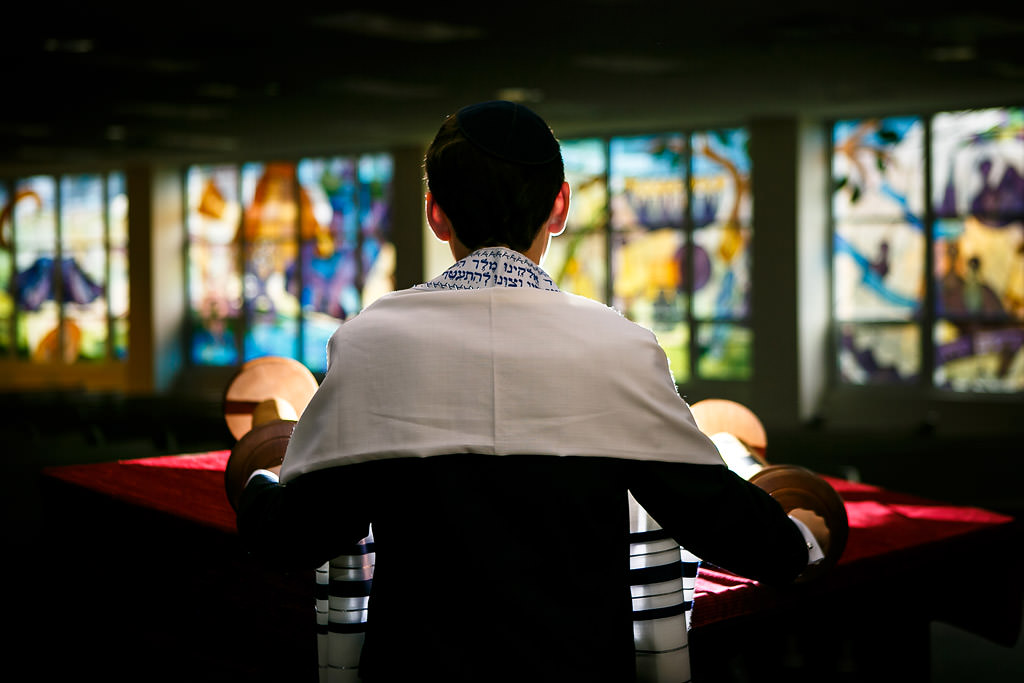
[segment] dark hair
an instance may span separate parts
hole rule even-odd
[[[470,141],[461,129],[456,115],[452,115],[443,123],[425,155],[424,166],[428,189],[447,216],[458,240],[471,251],[488,246],[504,245],[518,251],[527,251],[550,214],[555,199],[564,181],[564,167],[560,152],[544,163],[520,163],[509,161],[489,153]]]

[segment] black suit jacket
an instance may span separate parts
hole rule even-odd
[[[375,461],[310,472],[284,485],[256,476],[241,496],[237,527],[251,554],[280,568],[316,568],[367,535],[372,523],[376,560],[360,673],[364,681],[594,681],[625,682],[635,678],[629,576],[629,526],[627,490],[685,548],[706,561],[768,584],[790,583],[807,565],[805,540],[774,499],[724,466],[580,457],[459,455]]]

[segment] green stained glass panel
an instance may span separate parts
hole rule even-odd
[[[752,373],[752,332],[749,327],[728,323],[702,323],[697,326],[697,343],[698,347],[697,372],[701,378],[716,380],[749,380]]]
[[[606,301],[607,274],[606,229],[608,208],[607,175],[607,144],[598,138],[563,141],[562,148],[566,179],[570,186],[570,209],[564,233],[552,238],[543,266],[561,289],[602,302]]]
[[[654,331],[659,344],[666,354],[674,381],[678,384],[688,381],[690,374],[690,333],[689,326],[680,322],[670,324],[666,323],[658,326]]]

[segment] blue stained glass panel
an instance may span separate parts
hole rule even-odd
[[[833,125],[833,215],[836,220],[850,221],[854,220],[900,222],[922,227],[925,203],[924,190],[924,122],[918,117],[890,117],[840,121]]]
[[[244,249],[243,282],[243,298],[245,314],[244,360],[270,355],[297,358],[299,349],[297,285],[294,281],[298,257],[297,238],[300,211],[308,204],[297,184],[295,164],[290,162],[275,162],[267,164],[251,163],[243,165],[241,175],[243,211],[242,230]]]
[[[62,342],[67,359],[102,360],[108,355],[106,346],[108,334],[106,286],[108,267],[108,255],[106,247],[105,184],[103,175],[65,175],[60,179],[61,240],[61,286],[63,293],[64,334]]]
[[[362,257],[362,271],[361,304],[364,308],[381,296],[395,290],[394,272],[396,260],[395,248],[391,238],[392,223],[391,216],[393,173],[393,160],[390,154],[368,154],[360,157],[358,163],[359,193],[359,205]]]
[[[833,263],[835,314],[840,320],[907,320],[916,318],[920,314],[924,293],[926,244],[923,232],[902,223],[842,221],[835,224]]]
[[[752,372],[752,330],[747,326],[729,323],[703,323],[698,325],[697,341],[698,345],[697,372],[704,379],[741,381],[750,379]]]
[[[242,209],[239,194],[239,167],[232,165],[190,167],[186,176],[187,206],[186,221],[189,240],[189,272],[190,320],[192,325],[191,356],[193,362],[202,365],[233,365],[239,362],[242,307],[242,279],[239,267],[238,234],[242,218]]]
[[[894,321],[915,319],[920,314],[924,293],[926,242],[923,228],[924,188],[924,129],[922,119],[915,117],[894,117],[837,122],[833,129],[833,187],[832,200],[835,225],[833,236],[833,276],[834,310],[839,320]]]
[[[339,323],[360,310],[362,306],[361,277],[358,255],[359,219],[358,167],[353,156],[317,159],[304,159],[299,162],[299,182],[312,203],[311,215],[304,218],[301,234],[302,304],[307,326],[315,319],[317,326],[335,329]]]

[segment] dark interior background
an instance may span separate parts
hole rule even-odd
[[[297,154],[421,143],[432,135],[444,115],[469,102],[499,97],[522,100],[538,108],[562,137],[741,121],[753,116],[890,114],[937,106],[954,107],[1019,101],[1024,87],[1024,11],[1017,3],[930,3],[751,3],[745,5],[614,0],[495,3],[219,3],[205,2],[145,3],[120,1],[100,3],[20,2],[5,6],[0,54],[6,75],[5,106],[0,107],[0,162],[39,164],[133,158],[181,158],[193,163],[205,156]]]

